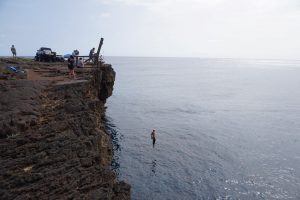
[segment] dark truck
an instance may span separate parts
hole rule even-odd
[[[54,62],[58,61],[59,62],[63,62],[64,60],[64,58],[62,56],[56,55],[56,52],[54,52],[50,49],[52,48],[42,47],[37,51],[35,58],[36,61],[45,62]]]

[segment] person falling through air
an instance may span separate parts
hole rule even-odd
[[[153,144],[153,148],[154,148],[156,140],[155,134],[155,130],[154,129],[151,133],[151,137]]]

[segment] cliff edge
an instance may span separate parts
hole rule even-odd
[[[70,80],[66,79],[67,68],[65,64],[50,64],[36,63],[32,61],[16,61],[8,59],[0,59],[0,69],[12,64],[20,66],[26,70],[27,78],[18,80],[0,80],[0,91],[1,95],[0,102],[0,163],[0,199],[111,199],[115,200],[122,199],[130,199],[130,186],[123,182],[118,182],[116,177],[110,168],[112,157],[112,149],[111,137],[106,133],[103,118],[105,114],[105,101],[112,93],[115,77],[115,73],[111,65],[104,65],[96,69],[85,69],[78,72],[79,80]]]

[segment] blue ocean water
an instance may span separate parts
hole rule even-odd
[[[120,179],[130,183],[132,187],[132,199],[161,199],[165,200],[206,199],[300,199],[300,61],[263,60],[213,59],[187,58],[146,58],[108,57],[105,62],[112,63],[117,74],[113,96],[107,101],[107,128],[112,133],[115,152],[113,166]],[[156,129],[157,135],[156,145],[153,149],[150,134],[152,129]]]

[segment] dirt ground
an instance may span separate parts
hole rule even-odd
[[[67,67],[67,62],[57,62],[53,63],[37,62],[33,60],[29,59],[27,59],[17,58],[16,60],[8,58],[0,58],[0,74],[6,67],[13,66],[19,67],[22,69],[26,72],[26,78],[24,79],[31,80],[47,80],[60,82],[63,81],[73,81],[73,79],[69,78],[69,71]],[[90,73],[92,65],[86,63],[85,68],[75,68],[76,78],[78,80],[86,79],[89,78],[88,74]]]

